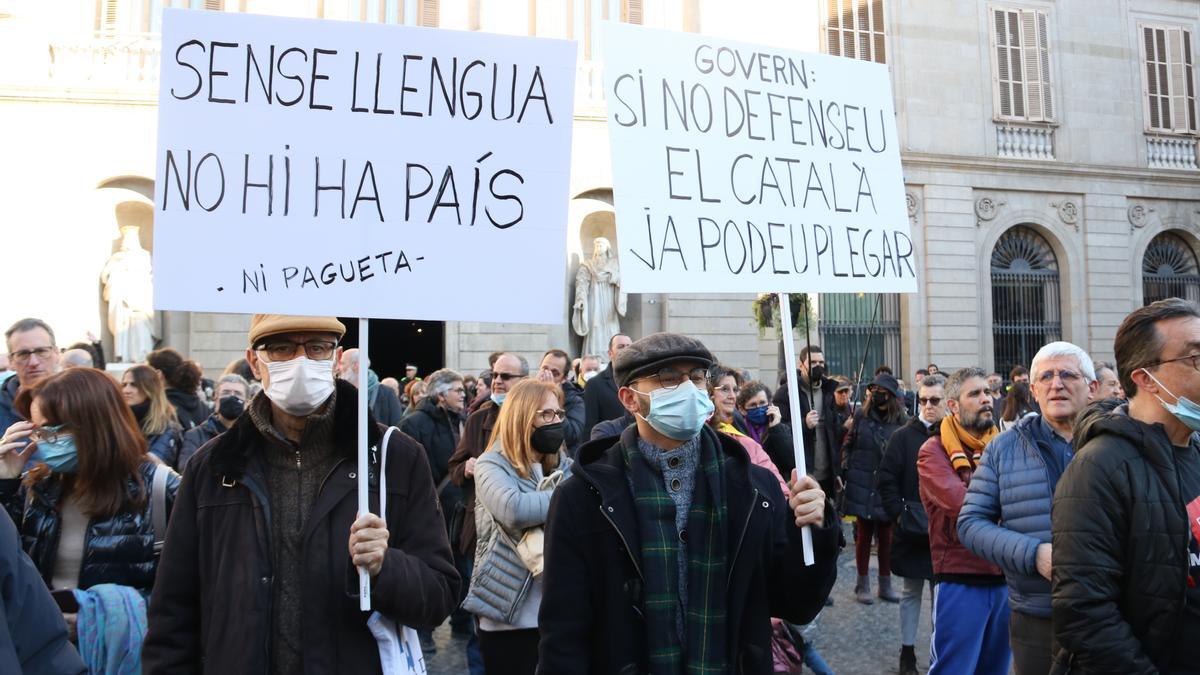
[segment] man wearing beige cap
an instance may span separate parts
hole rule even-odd
[[[345,327],[333,317],[253,316],[246,359],[264,386],[232,428],[197,451],[189,462],[174,507],[148,613],[149,629],[143,652],[144,672],[206,671],[230,675],[237,673],[381,673],[377,646],[367,626],[368,614],[359,610],[356,567],[365,567],[372,577],[372,608],[405,626],[438,626],[455,606],[459,585],[425,453],[413,439],[397,430],[390,437],[385,468],[388,494],[386,523],[375,514],[357,515],[357,391],[351,383],[335,380],[333,372]],[[368,444],[377,448],[385,428],[371,420]],[[377,459],[370,468],[373,510],[378,505]]]

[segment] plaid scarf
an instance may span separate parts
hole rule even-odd
[[[725,589],[726,585],[726,531],[727,511],[723,491],[721,453],[713,435],[701,431],[699,464],[688,518],[686,548],[687,598],[680,598],[678,579],[679,538],[675,524],[675,505],[667,491],[661,474],[635,446],[623,445],[623,456],[632,487],[641,543],[640,555],[646,586],[642,605],[647,623],[650,672],[656,675],[685,673],[694,674],[725,673],[727,669]],[[683,603],[683,639],[681,643],[679,619]]]
[[[983,453],[985,447],[998,433],[995,427],[989,427],[982,437],[976,438],[959,423],[956,415],[947,415],[942,421],[940,429],[942,442],[956,472],[973,471]]]

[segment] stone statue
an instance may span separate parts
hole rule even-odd
[[[107,261],[101,275],[101,282],[104,286],[104,300],[108,302],[108,325],[114,337],[114,359],[119,362],[141,362],[154,347],[155,338],[160,334],[156,328],[152,289],[152,255],[140,246],[137,226],[121,226],[122,240],[119,248]]]
[[[572,316],[572,329],[584,338],[582,354],[605,354],[612,337],[620,332],[619,319],[626,314],[627,295],[620,290],[619,266],[608,239],[598,236],[594,241],[592,258],[582,262],[576,275],[575,294]]]

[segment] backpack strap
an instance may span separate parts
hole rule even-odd
[[[386,431],[381,442],[379,454],[379,465],[378,469],[379,481],[379,516],[384,520],[386,525],[386,474],[385,470],[388,447],[391,435],[397,429],[393,426],[389,426]]]
[[[151,512],[154,537],[154,550],[156,554],[160,553],[166,536],[166,484],[170,469],[165,465],[156,463],[154,470],[151,489]]]

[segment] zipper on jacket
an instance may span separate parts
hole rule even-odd
[[[728,573],[727,585],[731,583],[734,570],[744,541],[744,537],[753,513],[758,501],[759,491],[755,488],[746,519],[741,530]]]
[[[613,520],[609,517],[605,510],[605,506],[602,502],[598,507],[602,516],[606,519],[616,532],[622,543],[637,573],[643,584],[645,583],[645,579],[641,570],[639,564],[635,555],[624,536]]]

